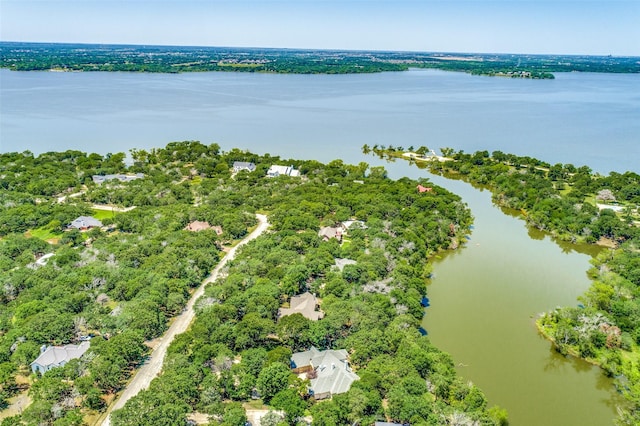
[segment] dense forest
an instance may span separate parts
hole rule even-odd
[[[554,78],[552,72],[591,72],[640,73],[640,61],[634,57],[496,54],[474,54],[411,52],[307,50],[209,47],[104,45],[0,42],[0,67],[18,71],[48,70],[61,71],[115,71],[172,73],[214,71],[324,74],[369,73],[391,71],[402,71],[412,68],[430,68],[451,71],[459,71],[479,75],[541,79]]]
[[[196,412],[212,424],[245,425],[248,406],[272,410],[260,424],[295,424],[303,417],[317,425],[372,424],[377,420],[416,424],[507,424],[505,410],[489,406],[481,390],[457,377],[451,357],[435,348],[419,329],[431,256],[456,244],[473,222],[469,210],[458,197],[423,180],[389,180],[383,167],[289,160],[237,150],[222,152],[219,146],[190,141],[171,143],[166,148],[131,152],[133,164],[126,167],[124,153],[101,155],[72,151],[34,155],[29,152],[0,154],[0,225],[0,405],[9,412],[17,400],[28,401],[21,411],[3,419],[2,425],[78,425],[95,423],[149,352],[154,338],[160,336],[224,253],[256,225],[255,212],[267,213],[271,230],[242,249],[217,282],[209,284],[196,304],[196,319],[189,330],[173,340],[160,377],[110,417],[113,425],[185,425]],[[307,392],[310,378],[298,377],[288,368],[291,354],[314,347],[320,349],[346,349],[352,370],[360,377],[347,392],[316,402]],[[89,349],[82,356],[41,375],[30,370],[43,345],[61,345],[90,341]],[[280,317],[279,308],[288,306],[293,296],[308,291],[317,295],[324,318],[314,322],[299,314]],[[271,164],[289,164],[301,172],[301,176],[264,177]],[[93,216],[104,225],[87,230],[69,229],[67,225],[79,216]],[[351,219],[358,222],[337,238],[321,238],[320,227],[337,227]],[[93,175],[140,173],[136,180],[95,183]],[[196,221],[209,223],[211,228],[192,233],[186,226]],[[254,171],[233,171],[236,161],[253,162]],[[419,193],[417,185],[432,186],[433,192]]]
[[[580,357],[601,366],[606,374],[614,378],[618,388],[630,401],[629,410],[622,412],[617,420],[620,425],[640,425],[640,175],[633,172],[620,173],[612,172],[607,177],[594,173],[586,166],[577,167],[570,164],[549,164],[531,157],[523,157],[497,152],[480,151],[470,154],[448,148],[441,149],[444,157],[429,155],[426,147],[408,149],[413,155],[407,155],[403,147],[366,147],[362,150],[393,159],[400,157],[406,158],[418,165],[451,178],[461,179],[492,191],[494,201],[498,206],[519,211],[528,225],[548,232],[556,238],[575,243],[596,243],[609,247],[592,260],[593,267],[587,272],[593,281],[589,290],[581,296],[578,307],[559,308],[540,317],[537,322],[540,331],[553,342],[559,353]]]

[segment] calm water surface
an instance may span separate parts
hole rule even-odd
[[[640,169],[640,75],[586,74],[558,74],[556,80],[529,80],[485,77],[426,70],[365,75],[283,75],[228,73],[194,73],[180,74],[13,72],[3,69],[0,73],[0,152],[29,149],[36,153],[53,150],[78,149],[103,153],[162,146],[171,141],[192,139],[220,143],[223,148],[239,147],[262,153],[330,160],[340,157],[348,161],[360,161],[360,146],[366,144],[442,147],[447,146],[469,152],[486,149],[533,156],[552,163],[561,162],[588,166],[603,173]]]
[[[523,223],[491,205],[490,195],[461,182],[442,179],[402,162],[389,164],[360,153],[362,144],[445,147],[471,151],[488,149],[533,156],[548,161],[587,165],[598,172],[640,170],[640,75],[558,74],[555,80],[541,81],[477,77],[464,74],[427,71],[348,76],[316,76],[214,73],[170,75],[110,73],[18,73],[0,69],[0,151],[44,151],[74,149],[104,153],[162,146],[170,141],[191,139],[218,143],[225,149],[238,147],[285,157],[314,158],[326,162],[340,157],[347,162],[385,165],[393,178],[428,176],[431,180],[462,196],[472,209],[477,223],[467,247],[437,259],[425,324],[434,343],[454,356],[460,375],[482,387],[491,403],[508,409],[512,425],[611,425],[619,399],[609,380],[589,364],[558,356],[535,331],[534,316],[557,306],[577,304],[576,298],[587,289],[590,254],[559,246],[541,234],[528,232]]]
[[[429,174],[403,161],[391,163],[377,161],[376,165],[385,165],[392,176],[427,177],[433,182],[458,194],[467,202],[474,215],[474,229],[465,247],[439,257],[434,262],[434,276],[427,291],[432,305],[427,308],[423,325],[435,345],[453,356],[459,373],[464,379],[480,386],[491,403],[508,409],[510,424],[518,426],[592,426],[611,425],[623,400],[615,391],[611,380],[606,378],[599,369],[580,360],[561,356],[537,332],[534,321],[539,313],[551,310],[558,306],[576,306],[578,298],[591,284],[585,273],[590,266],[589,259],[599,251],[598,247],[558,244],[542,233],[528,230],[515,212],[503,212],[492,204],[490,192],[477,189],[466,183]]]
[[[549,343],[536,333],[534,319],[537,313],[550,310],[557,306],[575,306],[577,297],[591,285],[585,273],[590,266],[589,259],[598,249],[584,246],[581,254],[567,245],[559,246],[539,232],[527,230],[520,219],[502,213],[492,204],[489,191],[481,192],[466,184],[448,181],[444,184],[468,202],[475,216],[474,230],[465,248],[444,256],[434,263],[435,277],[429,287],[432,306],[427,309],[424,324],[434,344],[453,355],[461,375],[479,385],[486,393],[492,403],[507,407],[512,425],[610,425],[622,400],[613,390],[611,382],[596,368],[576,359],[562,357],[553,350]]]

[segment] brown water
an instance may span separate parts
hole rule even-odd
[[[538,334],[534,322],[536,316],[557,306],[576,305],[577,299],[591,284],[585,273],[590,266],[589,260],[599,249],[592,246],[575,247],[567,244],[558,244],[540,232],[528,230],[515,212],[504,211],[492,205],[489,192],[476,189],[463,182],[448,180],[435,176],[432,180],[458,194],[468,203],[475,217],[475,225],[466,247],[442,256],[434,262],[435,275],[427,291],[432,305],[426,309],[424,326],[434,344],[454,357],[459,374],[482,388],[491,403],[507,408],[511,424],[516,426],[563,425],[611,425],[616,414],[616,406],[624,402],[614,389],[612,381],[604,376],[598,368],[573,358],[566,358],[556,353],[549,342]]]

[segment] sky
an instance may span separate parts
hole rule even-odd
[[[620,56],[640,56],[640,0],[617,1],[561,0],[466,0],[294,0],[127,0],[0,0],[0,41],[11,41],[216,46],[448,52],[613,55]]]

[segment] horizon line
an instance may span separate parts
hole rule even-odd
[[[270,50],[311,51],[344,52],[365,52],[394,53],[412,53],[435,54],[481,55],[506,55],[529,56],[564,56],[587,57],[606,57],[629,58],[640,58],[640,55],[595,54],[565,53],[526,53],[504,52],[476,52],[454,51],[436,51],[408,50],[378,49],[321,48],[301,47],[276,47],[242,46],[190,45],[144,43],[146,44],[128,43],[112,43],[90,42],[44,41],[29,41],[7,40],[0,40],[0,45],[13,43],[18,44],[37,44],[103,46],[151,47],[182,48],[210,48]]]

